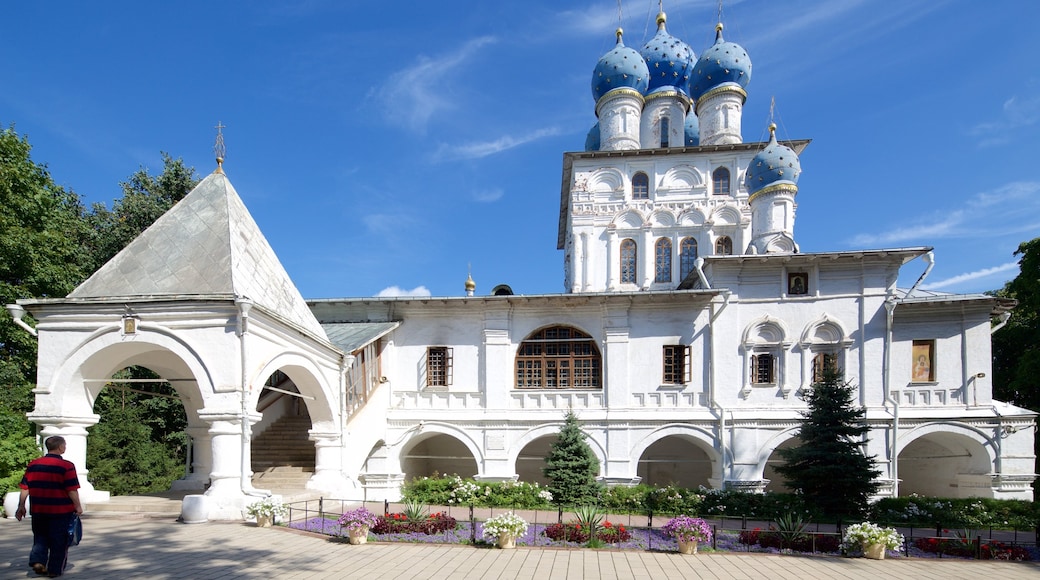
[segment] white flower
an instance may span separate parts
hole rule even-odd
[[[483,526],[483,536],[495,538],[503,534],[507,534],[517,537],[524,535],[527,532],[528,524],[524,519],[510,511],[488,519]]]

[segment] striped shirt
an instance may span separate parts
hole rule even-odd
[[[69,495],[69,491],[77,490],[80,486],[74,464],[55,454],[48,454],[29,463],[20,484],[20,489],[27,489],[29,493],[31,514],[65,514],[75,512],[76,508]]]

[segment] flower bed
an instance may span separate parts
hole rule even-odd
[[[780,533],[773,531],[762,531],[760,527],[752,530],[743,531],[738,534],[739,543],[750,547],[757,546],[769,550],[817,553],[839,553],[841,545],[841,540],[836,534],[806,533],[789,538]]]
[[[425,534],[430,535],[443,533],[457,528],[456,519],[442,512],[437,512],[421,520],[412,520],[400,512],[378,517],[375,524],[371,528],[371,534]]]
[[[583,528],[581,524],[574,523],[564,524],[557,523],[546,527],[542,533],[546,537],[554,541],[577,543],[583,543],[588,542],[590,536],[588,527]],[[597,527],[596,538],[603,542],[611,544],[630,541],[632,537],[631,532],[623,525],[614,525],[611,521],[607,521]]]

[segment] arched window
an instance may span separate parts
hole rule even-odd
[[[637,172],[632,179],[632,199],[649,199],[649,180],[647,174],[642,172]]]
[[[733,255],[733,247],[732,240],[727,236],[721,236],[716,240],[715,247],[715,255]]]
[[[680,246],[680,276],[683,281],[687,276],[695,270],[695,264],[698,254],[698,248],[696,239],[687,237],[682,240]]]
[[[660,148],[667,148],[669,145],[669,138],[670,124],[668,116],[663,116],[660,121]]]
[[[636,270],[637,262],[636,253],[637,247],[635,241],[631,239],[626,239],[621,242],[620,249],[620,282],[632,284],[636,283]]]
[[[516,356],[516,389],[602,389],[601,374],[601,356],[593,337],[579,330],[563,326],[554,326],[539,331],[528,337],[521,343]]]
[[[660,283],[671,282],[672,252],[672,245],[670,240],[666,238],[660,238],[655,245],[655,282]]]
[[[712,173],[713,181],[713,193],[716,195],[730,195],[730,173],[728,169],[724,167],[719,167]]]

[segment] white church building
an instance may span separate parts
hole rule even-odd
[[[89,502],[108,495],[90,485],[86,454],[95,398],[115,373],[131,365],[145,366],[169,381],[184,404],[193,448],[188,473],[176,486],[205,494],[209,519],[236,519],[259,494],[264,471],[278,469],[289,452],[265,449],[265,434],[280,430],[305,441],[301,486],[332,498],[397,500],[406,479],[440,473],[493,481],[540,481],[547,452],[569,409],[576,414],[600,463],[600,480],[609,485],[655,484],[762,491],[783,490],[778,450],[798,444],[799,415],[816,376],[826,367],[837,368],[855,388],[870,428],[866,449],[881,469],[881,494],[1033,499],[1035,413],[992,399],[991,334],[1007,318],[1015,301],[990,296],[945,294],[920,290],[934,260],[928,247],[800,253],[794,227],[803,140],[744,143],[740,117],[752,68],[744,49],[721,36],[699,56],[667,31],[663,12],[655,36],[639,50],[618,44],[595,65],[592,84],[597,122],[582,151],[564,154],[557,244],[564,259],[564,294],[521,295],[504,286],[480,296],[471,278],[457,297],[302,299],[221,167],[65,299],[20,299],[12,312],[29,311],[37,321],[39,369],[35,408],[28,416],[47,435],[64,435]],[[910,289],[895,286],[904,268],[919,281]]]

